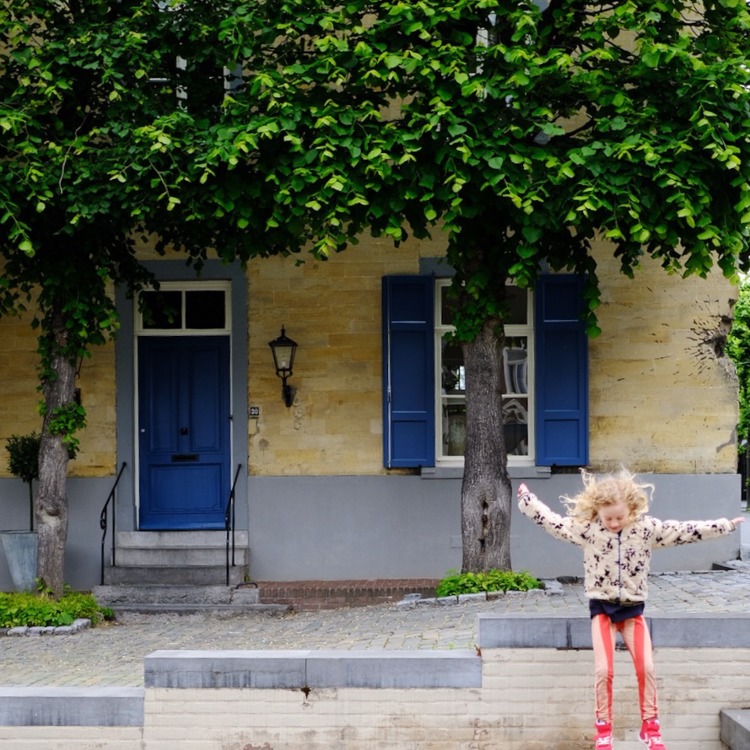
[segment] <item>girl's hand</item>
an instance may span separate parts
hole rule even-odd
[[[740,524],[744,523],[745,519],[744,517],[738,517],[731,520],[731,523],[733,523],[735,527],[739,525]]]
[[[526,494],[530,494],[527,486],[523,483],[520,483],[517,492],[518,499],[519,498]]]

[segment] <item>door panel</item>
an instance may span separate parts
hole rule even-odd
[[[215,529],[224,527],[224,509],[229,494],[230,428],[229,393],[229,338],[221,336],[189,337],[140,337],[139,342],[139,393],[140,529]]]

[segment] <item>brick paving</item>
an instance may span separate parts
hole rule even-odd
[[[366,604],[389,603],[400,600],[408,593],[418,592],[425,596],[431,596],[439,583],[439,579],[375,579],[371,580],[303,581],[279,582],[275,581],[257,582],[259,589],[261,602],[292,605],[297,611],[306,610],[331,609],[348,606],[361,606]]]
[[[580,582],[557,585],[557,593],[512,593],[492,599],[447,605],[394,603],[274,615],[259,612],[236,615],[125,614],[117,622],[69,635],[7,637],[0,639],[0,686],[143,686],[143,657],[158,649],[235,649],[246,650],[328,649],[450,649],[474,648],[478,613],[525,612],[543,614],[572,614],[586,616],[587,606]],[[750,613],[750,563],[740,563],[737,570],[711,572],[658,574],[651,576],[647,614]]]

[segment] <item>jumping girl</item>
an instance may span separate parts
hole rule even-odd
[[[584,549],[584,589],[590,605],[595,673],[595,750],[612,750],[612,689],[615,637],[620,633],[633,661],[637,677],[642,725],[638,738],[651,750],[666,750],[661,737],[657,703],[656,683],[649,630],[643,617],[652,549],[696,542],[732,533],[744,519],[701,521],[660,520],[646,514],[654,486],[637,482],[634,475],[623,469],[618,473],[598,477],[582,471],[584,490],[575,496],[562,498],[568,510],[567,516],[558,515],[542,502],[522,483],[518,489],[518,500],[521,511],[555,538],[576,544]]]

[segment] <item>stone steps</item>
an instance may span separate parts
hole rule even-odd
[[[250,555],[247,531],[236,531],[234,537],[234,555],[230,545],[229,552],[230,567],[228,581],[226,568],[227,552],[227,536],[225,531],[141,531],[137,532],[118,532],[116,538],[114,565],[105,566],[104,583],[111,586],[179,585],[200,586],[223,585],[239,585],[247,580]]]
[[[199,612],[233,613],[264,612],[274,614],[283,614],[291,609],[289,605],[260,602],[258,589],[254,585],[244,584],[233,586],[209,585],[204,586],[143,584],[145,585],[107,585],[94,587],[92,593],[99,604],[109,607],[117,613],[122,612],[162,613],[170,612],[183,613]]]
[[[158,531],[156,532],[118,532],[116,539],[116,562],[118,566],[147,567],[179,567],[184,565],[199,566],[224,565],[227,551],[227,536],[225,531],[186,531],[172,532]],[[244,531],[236,531],[234,537],[234,555],[236,564],[245,565],[249,563],[249,550],[248,533]],[[230,537],[230,554],[232,553]]]
[[[225,565],[217,566],[197,566],[167,567],[120,566],[115,567],[107,567],[104,571],[104,584],[112,586],[158,585],[186,585],[199,586],[226,585],[226,569]],[[229,566],[229,585],[238,585],[245,582],[247,578],[247,566]]]
[[[146,548],[140,549],[118,549],[116,559],[117,565],[123,567],[182,567],[186,566],[199,567],[221,566],[225,565],[226,553],[225,546],[220,548],[189,548],[155,549]],[[246,566],[249,562],[249,550],[245,548],[235,548],[235,564]]]

